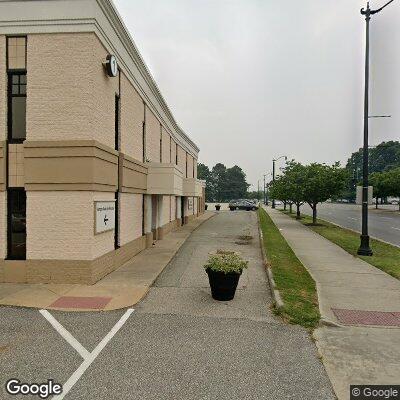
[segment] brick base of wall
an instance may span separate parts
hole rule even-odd
[[[133,241],[94,260],[0,260],[0,283],[42,283],[65,284],[86,284],[90,285],[95,283],[121,266],[143,250],[150,247],[153,242],[153,233],[149,233]],[[177,219],[165,225],[157,230],[157,235],[158,239],[164,237],[173,230],[181,226],[181,219]],[[184,217],[187,221],[196,217],[194,216]]]
[[[115,270],[137,254],[146,248],[146,235],[135,240],[94,260],[2,260],[0,262],[0,282],[5,283],[42,283],[65,284],[93,284]]]

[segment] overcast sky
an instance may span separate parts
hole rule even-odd
[[[150,0],[113,0],[178,123],[200,148],[199,161],[211,166],[220,161],[228,167],[236,164],[242,167],[254,189],[264,173],[271,173],[272,158],[284,155],[302,162],[345,162],[350,154],[362,145],[364,37],[365,22],[359,11],[366,3],[360,0]],[[371,29],[371,114],[391,114],[393,118],[375,120],[370,123],[370,143],[374,145],[384,140],[398,140],[400,131],[400,0],[396,0],[389,7],[373,18]],[[372,0],[371,7],[383,6],[385,0]]]

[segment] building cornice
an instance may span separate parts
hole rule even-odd
[[[162,94],[145,63],[121,17],[111,0],[86,0],[87,4],[91,6],[93,1],[102,12],[103,16],[99,15],[93,8],[88,6],[86,10],[82,11],[82,15],[77,15],[76,6],[72,7],[67,4],[78,0],[32,0],[28,2],[21,0],[4,1],[0,0],[0,34],[33,33],[94,32],[99,38],[108,51],[116,54],[121,69],[137,90],[151,110],[157,117],[174,140],[196,159],[199,151],[197,146],[178,125]],[[19,18],[1,13],[1,9],[7,2],[9,6],[13,3],[24,3],[24,15]],[[29,8],[35,3],[59,3],[57,10],[46,10],[43,15],[36,10],[32,18]],[[61,14],[60,3],[66,3]],[[105,18],[109,25],[105,22]]]

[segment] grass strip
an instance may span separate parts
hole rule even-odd
[[[272,269],[275,282],[284,303],[284,307],[274,311],[290,323],[301,325],[308,328],[314,328],[319,322],[320,316],[315,282],[301,262],[299,260],[280,232],[264,209],[260,208],[258,212],[260,222],[260,226],[263,234],[264,247],[270,264]]]
[[[400,280],[400,248],[378,240],[376,239],[370,239],[370,244],[373,251],[373,256],[360,256],[356,253],[360,244],[360,234],[351,230],[341,227],[324,220],[318,219],[317,221],[317,225],[312,225],[312,217],[302,214],[299,221],[310,228],[317,233],[339,246],[352,255],[361,259],[396,278]],[[291,217],[295,218],[295,214],[289,214],[291,212],[280,210]]]

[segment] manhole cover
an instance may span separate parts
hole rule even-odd
[[[386,326],[400,326],[400,312],[390,312],[368,311],[359,310],[337,309],[331,309],[339,321],[341,323],[345,325],[361,325]]]

